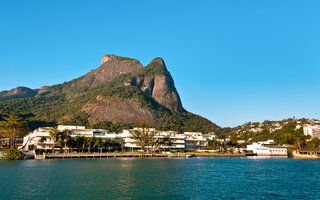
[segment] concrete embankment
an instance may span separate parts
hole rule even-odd
[[[244,157],[247,155],[243,154],[195,154],[195,157]]]
[[[167,155],[161,154],[49,154],[45,155],[45,154],[43,155],[37,155],[36,154],[35,159],[39,160],[50,159],[89,159],[110,158],[130,158],[149,157],[167,157]]]
[[[164,157],[171,158],[183,158],[187,155],[190,155],[185,153],[177,154],[138,154],[140,153],[134,154],[125,154],[127,153],[121,154],[113,153],[107,154],[100,154],[96,153],[98,154],[50,154],[36,155],[35,158],[36,160],[53,159],[90,159],[111,158],[166,158]],[[215,154],[197,153],[195,154],[189,153],[195,156],[193,157],[200,157],[198,158],[204,157],[208,157],[206,158],[213,157],[228,157],[233,158],[250,156],[252,155],[240,154]]]

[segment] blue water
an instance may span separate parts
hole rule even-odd
[[[193,158],[191,159],[115,159],[93,160],[53,160],[37,161],[33,160],[17,161],[0,161],[0,199],[320,199],[320,160],[299,160],[280,158],[255,159],[245,158]]]

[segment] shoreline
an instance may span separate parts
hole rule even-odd
[[[37,160],[44,160],[49,159],[47,160],[62,159],[102,159],[123,158],[186,158],[186,155],[193,155],[194,158],[242,158],[246,157],[263,158],[268,157],[266,156],[258,156],[250,154],[220,154],[198,153],[185,153],[169,154],[147,153],[143,154],[135,153],[103,153],[101,154],[97,153],[91,154],[87,154],[83,153],[85,154],[50,154],[36,155],[34,159]],[[278,157],[276,156],[268,156],[270,157]]]

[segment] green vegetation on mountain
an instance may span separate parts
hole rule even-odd
[[[175,130],[180,132],[187,131],[200,131],[205,133],[218,131],[220,128],[210,121],[200,116],[185,111],[183,107],[172,78],[161,58],[156,58],[147,66],[143,68],[139,61],[133,59],[111,55],[106,55],[101,66],[86,75],[68,82],[48,87],[43,87],[30,96],[8,96],[9,99],[0,100],[0,116],[18,115],[27,120],[31,130],[40,126],[53,126],[59,124],[68,124],[83,125],[94,128],[103,128],[118,132],[124,128],[130,128],[146,120],[149,125],[162,130]]]
[[[253,142],[264,141],[271,139],[273,139],[277,144],[281,145],[285,144],[295,148],[303,148],[307,147],[318,148],[320,147],[320,140],[316,138],[311,139],[311,137],[304,135],[303,130],[303,124],[308,123],[306,119],[298,119],[300,120],[292,119],[287,119],[280,121],[265,121],[261,123],[247,123],[243,125],[232,128],[224,128],[219,132],[221,137],[227,137],[231,136],[230,139],[231,142],[235,142],[238,140],[245,140],[245,145]]]

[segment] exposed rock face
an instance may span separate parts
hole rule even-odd
[[[88,85],[91,87],[95,87],[116,77],[122,74],[132,74],[131,78],[122,83],[126,86],[130,85],[138,87],[148,96],[152,98],[157,102],[170,110],[179,112],[183,112],[185,111],[182,105],[180,98],[176,89],[174,83],[173,79],[168,71],[162,58],[157,58],[153,60],[144,68],[138,60],[137,60],[124,57],[120,57],[115,55],[108,55],[108,54],[102,57],[102,64],[100,67],[84,76],[80,82],[81,85]]]
[[[39,90],[37,94],[37,96],[42,96],[48,93],[50,88],[49,86],[42,86]]]
[[[153,66],[153,62],[161,67],[165,70],[165,73],[156,75],[153,81],[154,82],[154,86],[152,90],[152,98],[153,98],[162,105],[171,110],[181,112],[185,111],[183,107],[182,106],[181,100],[175,87],[173,79],[169,72],[168,72],[164,62],[162,59],[159,59],[152,61],[149,65]]]
[[[9,91],[4,91],[0,92],[0,101],[5,101],[5,100],[21,98],[33,97],[37,94],[37,90],[33,90],[29,88],[25,87],[18,87]]]
[[[106,54],[106,55],[102,57],[102,61],[101,64],[102,64],[108,61],[109,59],[110,61],[110,55]]]
[[[174,86],[173,80],[171,76],[157,75],[154,80],[154,86],[152,94],[152,98],[153,98],[159,103],[169,109],[174,111],[183,112],[184,110],[182,106],[180,98]]]
[[[179,96],[174,84],[173,78],[168,71],[162,58],[156,58],[143,70],[148,72],[147,73],[144,78],[136,79],[131,81],[131,85],[135,85],[141,88],[141,89],[147,96],[151,97],[160,104],[172,111],[183,112],[186,110],[183,107]]]
[[[82,110],[89,114],[90,114],[89,122],[104,121],[108,121],[120,123],[129,123],[140,124],[146,120],[151,125],[155,125],[156,121],[152,113],[148,109],[143,107],[137,100],[133,99],[125,99],[117,97],[104,97],[98,96],[98,103],[94,104],[88,104],[84,106]]]
[[[122,74],[134,73],[139,71],[139,70],[143,68],[143,67],[139,61],[137,60],[124,57],[120,57],[115,55],[105,55],[102,59],[102,65],[98,68],[97,69],[90,72],[86,75],[84,76],[80,82],[80,85],[84,86],[85,85],[92,87],[95,87],[116,77]]]

